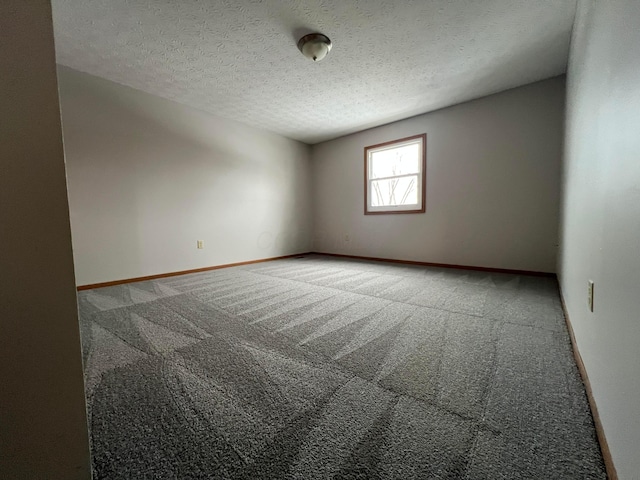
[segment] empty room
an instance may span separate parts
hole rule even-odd
[[[635,0],[440,0],[426,1],[162,0],[4,0],[0,12],[0,479],[640,479],[640,58],[640,3]]]

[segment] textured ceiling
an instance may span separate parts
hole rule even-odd
[[[53,0],[57,57],[60,64],[308,143],[318,142],[560,74],[565,72],[576,0],[328,0],[324,1],[276,0]],[[297,38],[311,31],[319,31],[330,37],[334,46],[327,59],[315,64],[301,55],[296,46]]]

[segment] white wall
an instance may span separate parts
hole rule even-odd
[[[568,76],[567,129],[559,271],[561,285],[576,338],[589,378],[613,459],[621,479],[640,479],[640,306],[640,3],[636,0],[601,0],[580,2],[573,36]],[[595,301],[593,314],[587,310],[587,282],[590,278],[595,282]]]
[[[565,78],[558,77],[316,145],[312,149],[315,204],[315,228],[314,251],[451,264],[553,272],[556,266],[560,166],[562,151]],[[425,214],[384,215],[364,216],[364,146],[427,132],[427,197]]]
[[[3,0],[0,4],[0,366],[0,477],[4,479],[90,479],[88,438],[85,413],[82,366],[60,118],[50,3],[45,1]]]
[[[59,67],[59,77],[65,148],[68,172],[71,219],[77,283],[81,285],[184,270],[310,251],[311,227],[309,147],[299,142],[219,118],[185,106],[64,67]],[[196,240],[204,240],[204,250],[196,249]]]

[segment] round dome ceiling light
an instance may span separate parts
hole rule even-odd
[[[306,57],[316,62],[322,60],[328,54],[332,47],[332,43],[328,37],[319,33],[313,33],[304,36],[298,40],[298,48]]]

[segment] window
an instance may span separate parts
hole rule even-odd
[[[425,213],[426,161],[426,134],[422,134],[376,145],[365,147],[365,214],[418,213]]]

